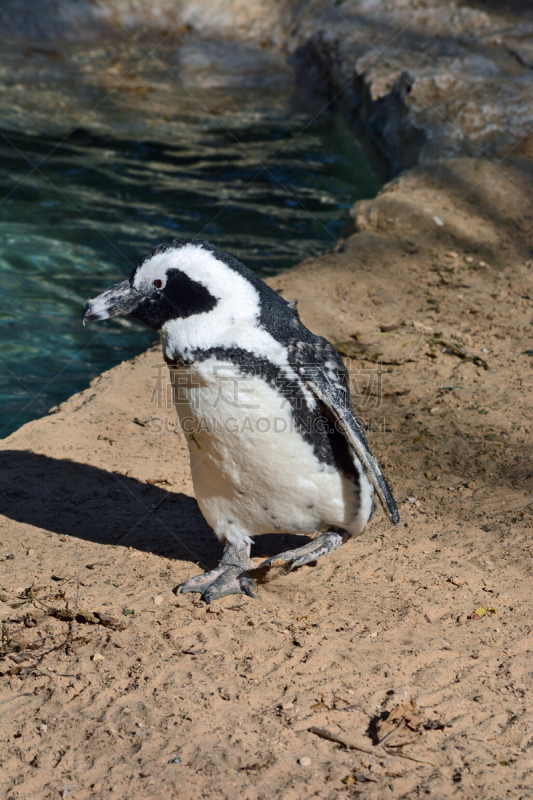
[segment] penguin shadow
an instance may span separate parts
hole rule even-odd
[[[21,450],[0,450],[0,514],[17,522],[31,525],[48,533],[77,538],[105,545],[130,547],[168,558],[197,563],[203,570],[212,569],[220,559],[223,549],[199,510],[196,500],[188,495],[89,465]],[[253,556],[265,557],[276,555],[287,549],[300,546],[307,541],[306,537],[287,534],[264,534],[256,539],[252,551]]]

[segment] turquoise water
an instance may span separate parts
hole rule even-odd
[[[380,186],[352,135],[341,120],[332,117],[315,120],[277,105],[271,111],[264,100],[259,110],[225,108],[223,120],[189,115],[163,131],[159,141],[153,125],[147,134],[146,114],[141,128],[135,129],[134,111],[128,109],[128,123],[111,129],[123,136],[79,127],[71,133],[39,133],[33,118],[29,133],[19,121],[16,128],[0,129],[0,409],[0,437],[6,435],[88,385],[93,376],[140,352],[154,341],[154,334],[135,321],[115,320],[83,328],[80,313],[87,299],[128,276],[141,256],[155,244],[179,236],[203,238],[232,253],[262,276],[272,275],[333,246],[353,201],[374,195]]]

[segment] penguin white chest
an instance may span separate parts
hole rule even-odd
[[[219,537],[236,544],[249,541],[253,535],[272,531],[297,532],[316,531],[328,524],[351,528],[360,506],[358,487],[335,468],[322,463],[316,455],[311,442],[298,430],[289,400],[262,377],[244,375],[234,363],[210,359],[189,367],[171,367],[175,403],[189,447],[193,482],[196,496],[202,512]]]

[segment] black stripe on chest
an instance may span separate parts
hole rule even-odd
[[[238,368],[239,372],[245,377],[259,377],[279,395],[281,402],[289,405],[296,432],[308,443],[312,446],[314,455],[322,465],[335,467],[341,470],[358,485],[359,479],[348,444],[344,436],[336,427],[333,417],[323,405],[317,402],[316,408],[310,408],[300,378],[287,375],[284,369],[266,359],[240,348],[213,347],[206,350],[194,350],[179,359],[165,359],[169,366],[189,366],[214,358],[223,363],[230,363]]]

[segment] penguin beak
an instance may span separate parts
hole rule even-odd
[[[127,281],[111,286],[97,297],[88,301],[84,308],[82,319],[84,326],[86,322],[107,319],[116,316],[126,316],[132,313],[144,297]]]

